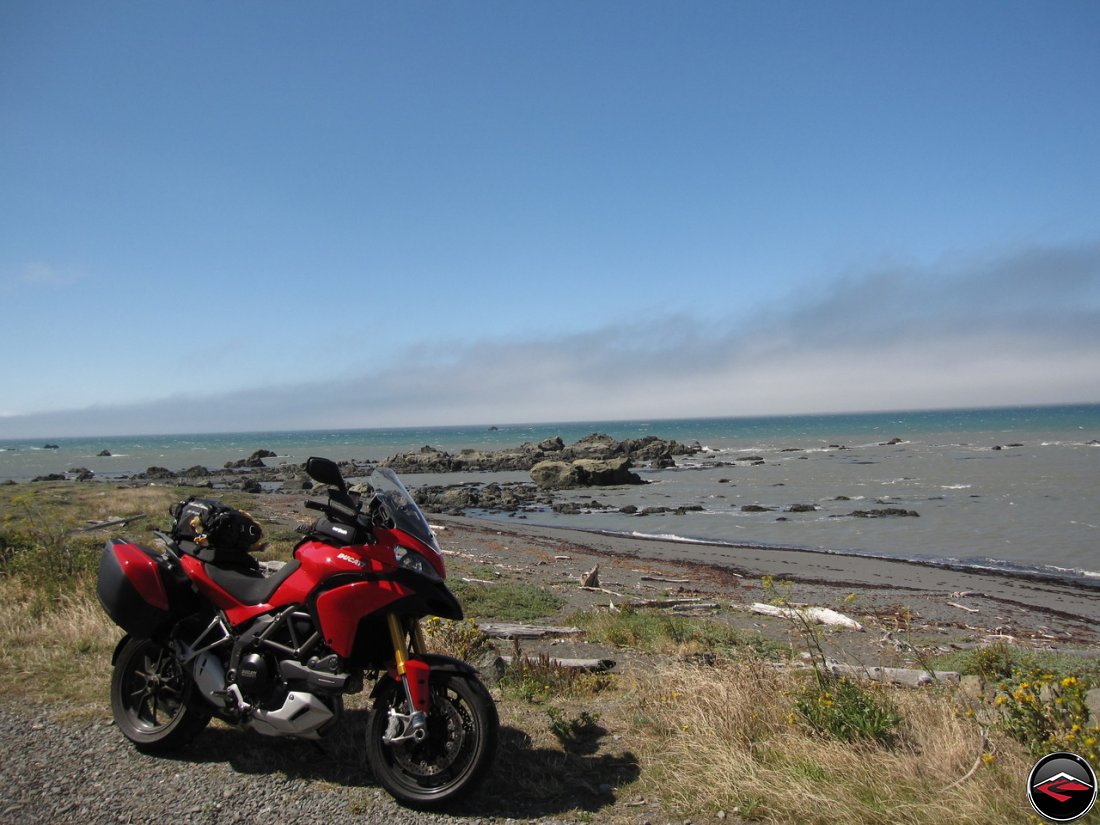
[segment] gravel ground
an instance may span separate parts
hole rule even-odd
[[[6,752],[0,763],[0,823],[162,823],[168,821],[180,824],[293,822],[297,825],[343,822],[370,825],[481,825],[517,822],[564,825],[569,819],[462,816],[417,812],[400,807],[372,783],[368,771],[350,771],[334,755],[306,742],[271,740],[213,725],[177,758],[147,756],[134,749],[110,722],[69,722],[44,709],[18,710],[0,707],[0,737]],[[366,774],[356,780],[348,774]]]

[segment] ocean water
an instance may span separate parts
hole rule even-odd
[[[471,427],[371,429],[328,432],[282,432],[0,441],[0,482],[87,467],[101,477],[122,477],[155,465],[177,470],[199,464],[214,468],[263,448],[279,454],[267,464],[303,462],[309,455],[378,460],[427,445],[453,452],[466,448],[494,449],[557,436],[570,443],[596,431],[621,439],[649,435],[702,445],[704,451],[668,470],[639,470],[648,485],[577,491],[562,495],[585,508],[579,515],[563,515],[541,510],[514,515],[482,514],[487,518],[673,539],[872,555],[1066,577],[1088,585],[1100,585],[1100,405],[741,418],[557,423]],[[405,478],[409,485],[524,479],[524,474],[474,474]],[[858,518],[850,513],[891,507],[915,511],[918,517]],[[617,512],[629,504],[639,509],[701,506],[703,510],[632,515]],[[812,512],[790,512],[793,505],[813,505]],[[746,512],[744,505],[766,506],[766,512]]]

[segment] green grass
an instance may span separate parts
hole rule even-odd
[[[1026,650],[1000,642],[992,645],[965,651],[958,651],[934,657],[931,661],[935,669],[956,671],[963,674],[976,675],[989,683],[1012,677],[1015,673],[1035,669],[1049,673],[1059,678],[1072,675],[1087,679],[1094,684],[1100,684],[1100,659],[1068,653]]]
[[[776,653],[778,648],[755,634],[745,634],[716,620],[675,615],[649,610],[635,610],[627,608],[615,613],[603,611],[575,613],[567,621],[584,629],[589,640],[649,653],[696,653],[713,652],[730,654],[739,652]]]
[[[562,608],[564,601],[548,590],[524,583],[500,582],[489,585],[458,580],[449,580],[450,585],[460,601],[467,616],[479,619],[493,619],[509,621],[532,621],[554,615]]]

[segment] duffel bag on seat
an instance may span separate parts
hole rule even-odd
[[[216,500],[191,497],[172,506],[169,510],[174,519],[171,534],[183,551],[214,564],[256,567],[257,563],[249,553],[253,550],[257,550],[263,534],[261,526],[247,513]]]

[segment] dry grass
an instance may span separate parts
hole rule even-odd
[[[122,633],[103,612],[95,598],[80,591],[73,595],[64,597],[50,610],[41,610],[39,592],[17,578],[0,578],[0,683],[3,687],[0,702],[64,703],[73,711],[101,716],[109,704],[110,656]]]
[[[772,823],[999,823],[1027,821],[1029,810],[1020,785],[1030,766],[1019,744],[999,738],[994,746],[984,742],[982,731],[949,689],[894,691],[893,698],[904,719],[901,743],[890,749],[871,744],[853,745],[812,734],[793,711],[793,696],[806,674],[780,671],[757,659],[743,659],[705,668],[678,665],[641,678],[634,694],[635,724],[650,733],[642,757],[643,783],[673,811],[688,813],[727,811],[748,820]]]

